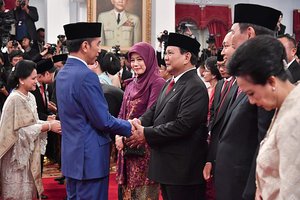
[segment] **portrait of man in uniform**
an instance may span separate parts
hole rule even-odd
[[[142,10],[143,6],[142,5],[143,1],[137,0],[104,0],[108,2],[105,3],[101,0],[101,5],[97,2],[97,21],[102,23],[102,46],[111,46],[120,45],[122,49],[122,47],[130,47],[134,44],[138,42],[142,41],[142,26],[141,22],[142,14]]]

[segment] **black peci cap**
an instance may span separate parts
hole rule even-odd
[[[224,58],[222,57],[224,57],[221,53],[223,49],[224,48],[219,48],[217,52],[217,61],[220,62],[224,61]]]
[[[73,23],[65,25],[64,26],[65,34],[67,38],[67,40],[71,40],[87,38],[92,38],[101,37],[101,28],[102,24],[100,23],[91,23],[83,22],[79,22],[77,23]]]
[[[200,44],[197,40],[190,37],[186,36],[182,34],[174,33],[170,33],[168,39],[167,46],[174,46],[179,47],[192,53],[197,56],[198,56],[200,48]]]
[[[60,54],[58,55],[54,55],[52,58],[53,63],[59,62],[62,61],[66,61],[68,56],[68,54]]]
[[[37,69],[37,74],[40,74],[44,72],[49,71],[51,73],[53,73],[56,69],[53,62],[51,58],[47,59],[44,59],[40,60],[37,64],[37,66],[36,71]]]
[[[234,23],[249,23],[261,26],[269,29],[273,31],[274,31],[278,21],[281,12],[278,10],[272,8],[254,4],[237,4],[235,5],[234,16]]]

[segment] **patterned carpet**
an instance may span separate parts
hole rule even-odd
[[[45,178],[51,178],[60,177],[61,175],[61,171],[59,169],[59,165],[56,163],[52,164],[54,163],[46,163],[48,164],[44,164],[43,175],[42,177]]]

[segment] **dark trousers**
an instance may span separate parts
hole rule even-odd
[[[43,163],[44,159],[44,155],[41,155],[41,174],[43,174],[43,167],[44,161]]]
[[[205,200],[205,184],[193,185],[169,185],[161,184],[161,188],[162,196],[164,200]]]
[[[67,199],[70,200],[107,200],[108,198],[108,186],[109,178],[107,175],[107,177],[95,179],[87,180],[77,180],[72,178],[66,177],[66,181]]]

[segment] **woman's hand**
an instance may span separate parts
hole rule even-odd
[[[211,177],[212,163],[208,162],[207,162],[203,170],[203,176],[206,181],[210,179]]]
[[[262,195],[261,197],[261,192],[258,188],[256,189],[255,200],[263,200]]]
[[[51,131],[56,133],[61,134],[61,125],[60,121],[56,120],[52,120],[51,122],[50,120],[50,129]]]
[[[123,141],[123,137],[121,136],[116,135],[115,140],[115,144],[118,151],[121,151],[124,147]]]

